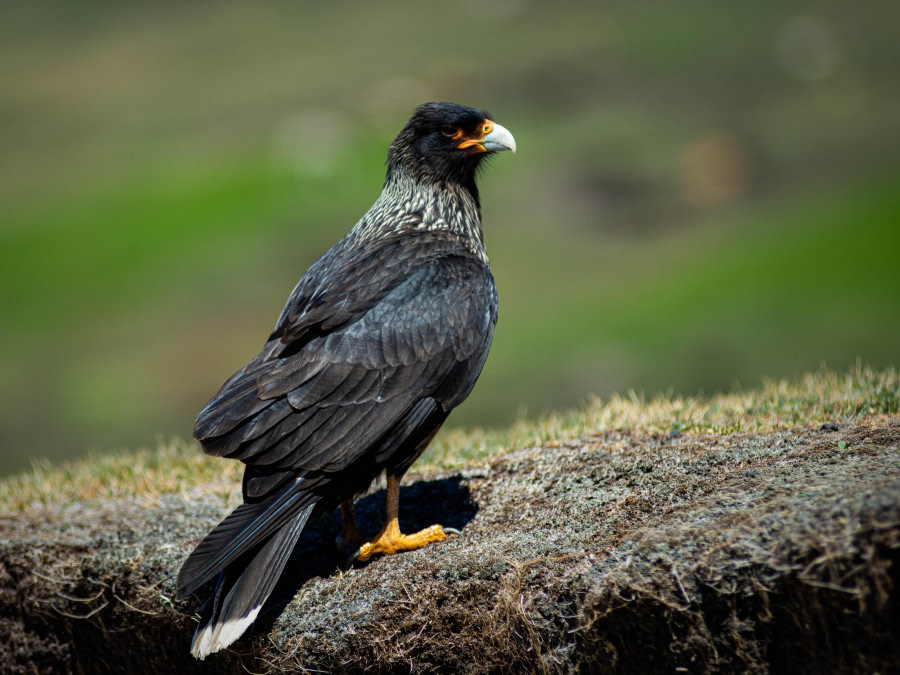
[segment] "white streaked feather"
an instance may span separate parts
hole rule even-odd
[[[191,652],[196,659],[203,660],[209,655],[226,648],[242,636],[247,629],[256,619],[261,609],[261,604],[253,608],[250,613],[238,619],[234,619],[215,625],[211,623],[198,630],[192,643]]]

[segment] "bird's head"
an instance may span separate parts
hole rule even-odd
[[[392,143],[388,152],[389,176],[391,171],[401,169],[420,180],[457,183],[474,190],[474,177],[479,164],[487,155],[507,150],[516,152],[516,143],[511,133],[505,128],[492,120],[490,114],[484,111],[453,103],[427,103],[418,107],[411,118]]]

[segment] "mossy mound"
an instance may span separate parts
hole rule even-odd
[[[848,423],[761,433],[658,434],[610,431],[511,452],[458,471],[412,476],[400,499],[405,530],[438,522],[462,528],[465,536],[340,572],[333,544],[338,518],[324,519],[304,535],[287,574],[255,632],[226,652],[197,663],[188,655],[196,605],[174,601],[174,574],[194,543],[233,505],[234,497],[211,496],[199,487],[142,501],[110,499],[28,509],[0,520],[0,670],[7,672],[256,672],[285,669],[331,671],[703,671],[884,672],[900,666],[900,601],[900,420],[889,415],[872,415]],[[383,492],[362,499],[359,508],[363,528],[377,529],[383,507]]]

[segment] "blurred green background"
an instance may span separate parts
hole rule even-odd
[[[349,229],[380,193],[386,146],[418,103],[448,99],[488,109],[517,136],[519,154],[498,156],[482,180],[485,234],[502,302],[492,356],[470,400],[450,420],[456,425],[504,425],[517,416],[578,404],[589,395],[636,389],[696,393],[755,386],[764,376],[789,376],[821,365],[845,368],[858,360],[877,366],[896,365],[900,332],[900,88],[898,84],[900,5],[890,2],[541,2],[466,0],[441,3],[6,3],[0,28],[0,421],[1,473],[23,468],[32,456],[69,457],[91,450],[155,445],[157,436],[189,436],[193,417],[221,382],[260,348],[293,285],[311,262]]]

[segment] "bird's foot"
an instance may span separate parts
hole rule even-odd
[[[434,542],[443,541],[450,534],[460,535],[459,531],[452,528],[444,528],[440,525],[434,525],[409,535],[401,534],[397,519],[392,519],[378,535],[371,541],[362,545],[357,551],[353,557],[357,560],[364,562],[379,554],[389,555],[403,551],[415,550]]]

